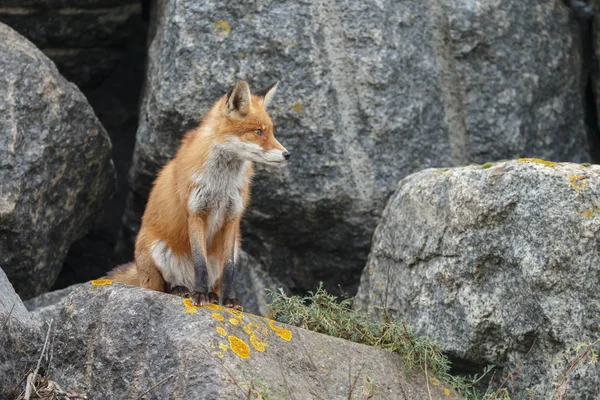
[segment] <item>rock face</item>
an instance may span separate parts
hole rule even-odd
[[[18,383],[30,370],[35,368],[36,360],[36,352],[41,344],[40,323],[32,318],[16,293],[3,270],[0,267],[0,398],[7,399],[15,396],[9,397],[9,393],[19,388]]]
[[[146,392],[148,399],[178,398],[235,399],[261,392],[264,398],[311,398],[348,399],[353,379],[358,377],[353,398],[362,398],[362,389],[376,394],[375,398],[414,399],[427,398],[424,376],[416,374],[408,378],[402,371],[399,359],[395,354],[274,322],[266,319],[221,308],[188,308],[176,296],[120,285],[94,286],[86,283],[67,298],[53,343],[53,358],[49,375],[62,386],[93,395],[94,399],[137,398]],[[434,397],[445,398],[441,387],[430,385]],[[371,378],[375,387],[371,387],[365,378]]]
[[[535,389],[536,398],[550,398],[554,391],[566,391],[566,398],[596,399],[600,385],[600,365],[580,364],[567,382],[562,379],[576,355],[572,351],[578,344],[600,339],[600,292],[597,287],[600,274],[600,166],[511,161],[486,168],[475,166],[447,170],[429,169],[404,178],[389,202],[375,234],[372,250],[360,284],[356,305],[376,313],[379,306],[389,307],[393,314],[407,320],[420,333],[440,342],[443,348],[456,357],[479,364],[492,363],[503,368],[503,378],[522,364],[514,378],[506,381],[510,392],[523,393],[526,388]]]
[[[109,138],[80,91],[60,75],[53,63],[29,42],[5,25],[0,24],[0,71],[4,71],[0,78],[0,263],[22,297],[28,298],[47,291],[55,280],[70,244],[84,234],[98,215],[104,201],[114,190],[114,171],[110,158],[111,145]]]
[[[10,26],[31,41],[56,63],[60,72],[69,80],[81,87],[96,85],[108,76],[124,55],[124,48],[135,27],[136,21],[141,15],[141,1],[134,0],[3,0],[0,12],[0,21]]]
[[[423,2],[321,0],[303,4],[291,2],[226,4],[212,1],[199,2],[157,1],[145,90],[130,181],[133,188],[127,212],[127,240],[134,238],[155,173],[173,154],[183,133],[198,123],[213,101],[229,90],[238,78],[247,78],[255,90],[278,79],[282,82],[273,102],[272,114],[279,140],[293,153],[289,168],[281,170],[259,167],[247,216],[245,247],[289,286],[314,289],[319,279],[327,282],[330,290],[339,284],[352,293],[368,255],[372,234],[386,201],[401,178],[420,168],[532,155],[558,160],[582,161],[588,159],[579,78],[580,63],[576,28],[566,7],[558,0],[470,2],[448,0]]]

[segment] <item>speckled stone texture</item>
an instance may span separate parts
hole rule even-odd
[[[126,219],[126,238],[131,241],[139,227],[139,222],[155,173],[173,154],[183,133],[198,123],[211,104],[240,78],[248,79],[254,90],[280,79],[281,83],[271,107],[277,137],[292,154],[288,168],[276,169],[258,166],[253,188],[253,199],[246,215],[244,247],[289,287],[313,290],[321,279],[330,290],[354,292],[368,255],[372,234],[386,202],[401,178],[418,169],[525,156],[575,161],[588,159],[579,80],[580,62],[577,30],[567,7],[560,1],[537,0],[467,1],[374,1],[322,0],[306,2],[280,1],[264,3],[201,1],[159,1],[155,2],[147,77],[130,183],[132,188]]]
[[[396,354],[278,323],[249,314],[218,308],[187,308],[177,296],[121,285],[92,286],[88,283],[77,289],[66,300],[52,343],[53,358],[48,374],[63,387],[70,387],[89,394],[95,399],[137,398],[148,390],[147,399],[183,398],[196,399],[245,399],[250,391],[263,391],[263,396],[271,398],[308,399],[316,398],[347,399],[352,391],[355,398],[362,398],[363,390],[375,392],[375,399],[428,399],[424,374],[406,375]],[[433,398],[446,398],[442,387],[429,384]],[[364,379],[368,377],[375,383],[373,389]],[[351,389],[355,376],[357,382],[355,388]],[[462,398],[451,391],[454,399]]]
[[[448,169],[429,169],[403,178],[388,204],[375,234],[372,250],[361,280],[356,306],[375,313],[378,307],[388,307],[394,316],[406,319],[417,331],[440,342],[444,350],[456,357],[482,365],[492,363],[503,368],[496,378],[498,384],[510,372],[518,371],[504,386],[529,399],[524,389],[534,389],[535,398],[549,398],[564,389],[568,399],[597,399],[600,386],[600,364],[580,364],[567,382],[561,380],[576,355],[574,351],[578,344],[600,339],[600,167],[566,163],[547,163],[511,161],[490,165]]]
[[[31,316],[14,290],[4,271],[0,267],[0,399],[14,398],[20,393],[18,383],[29,371],[34,369],[41,349],[42,341],[40,330],[41,324]],[[18,392],[9,397],[9,392],[13,391],[13,387]]]
[[[70,244],[84,235],[100,212],[103,202],[114,191],[115,177],[110,155],[111,146],[109,138],[81,92],[59,74],[54,64],[27,40],[5,25],[0,23],[0,94],[0,264],[20,295],[25,299],[47,291],[54,283]]]

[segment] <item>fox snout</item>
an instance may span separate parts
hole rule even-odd
[[[282,153],[282,154],[285,160],[289,160],[289,159],[291,155],[291,153],[287,150]]]

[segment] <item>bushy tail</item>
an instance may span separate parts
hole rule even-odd
[[[134,261],[129,263],[120,265],[111,270],[108,275],[108,279],[110,279],[117,283],[121,283],[136,286],[140,286],[136,266]]]

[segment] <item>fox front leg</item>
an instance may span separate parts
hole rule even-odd
[[[189,228],[195,276],[194,286],[191,295],[192,304],[198,306],[205,306],[209,304],[219,304],[219,298],[217,294],[213,292],[209,292],[208,283],[208,271],[206,255],[204,228],[201,220],[197,218],[190,218]]]
[[[220,282],[220,291],[223,302],[223,306],[235,309],[241,312],[243,308],[240,300],[236,298],[234,285],[236,268],[236,253],[238,244],[237,241],[237,232],[239,228],[233,230],[232,235],[228,241],[230,243],[231,247],[228,252],[230,255],[225,263]]]
[[[223,272],[221,279],[221,293],[223,300],[223,306],[235,309],[242,312],[243,308],[240,300],[236,298],[235,293],[234,287],[235,267],[235,257],[233,253],[230,258],[225,264]]]
[[[564,0],[567,5],[574,11],[575,17],[579,20],[587,20],[591,19],[594,15],[594,10],[593,6],[589,2],[589,0]]]

